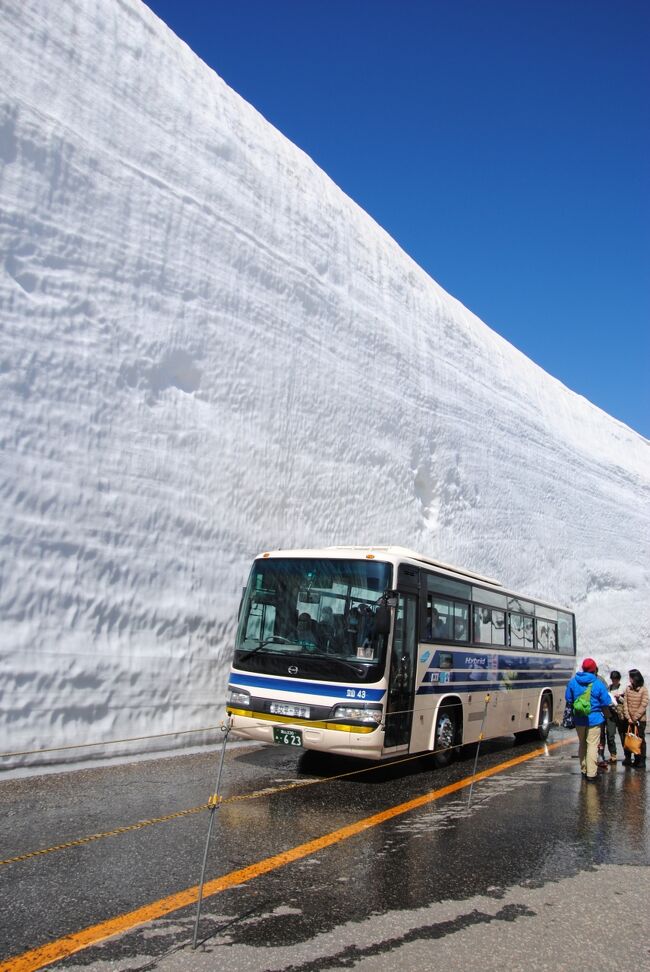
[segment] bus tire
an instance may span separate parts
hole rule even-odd
[[[452,760],[455,754],[460,725],[460,715],[458,707],[447,705],[440,708],[437,715],[434,736],[433,761],[435,766],[439,768],[447,766]]]
[[[553,706],[551,694],[545,692],[541,698],[538,722],[536,728],[527,730],[520,731],[515,734],[517,742],[541,741],[545,741],[548,737],[552,721],[552,710]]]
[[[533,732],[533,737],[544,742],[549,734],[552,723],[553,715],[553,701],[551,695],[545,691],[541,699],[539,716],[537,728]]]

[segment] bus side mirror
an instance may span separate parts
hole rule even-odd
[[[390,619],[391,621],[390,611],[385,605],[379,605],[376,610],[374,620],[374,624],[375,632],[379,635],[388,635],[390,628]]]

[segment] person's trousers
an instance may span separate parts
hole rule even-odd
[[[618,727],[618,720],[614,718],[606,718],[606,724],[605,722],[607,745],[610,755],[617,755],[617,750],[616,739]]]
[[[582,726],[576,725],[575,727],[579,743],[578,757],[580,762],[581,772],[589,778],[594,778],[597,776],[598,748],[601,731],[601,724],[594,726]]]
[[[639,727],[639,733],[642,739],[642,746],[641,751],[639,755],[639,759],[645,762],[646,756],[646,720],[644,720],[639,722],[638,729]]]
[[[621,747],[623,751],[624,756],[628,755],[626,751],[624,746],[628,723],[623,719],[619,719],[617,723],[617,727],[621,743]]]

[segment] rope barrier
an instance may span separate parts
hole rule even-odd
[[[78,749],[111,745],[189,734],[218,730],[222,727],[218,725],[194,729],[182,730],[119,739],[100,741],[88,743],[76,743],[63,746],[40,749],[28,751],[21,751],[0,753],[0,758],[9,758],[21,756],[38,755],[49,753],[67,751],[73,749]]]
[[[167,732],[86,743],[76,743],[62,746],[22,751],[0,753],[0,759],[13,758],[13,757],[39,755],[50,753],[104,746],[115,745],[132,742],[221,730],[221,724],[199,728]],[[437,703],[417,709],[394,710],[387,712],[385,716],[393,716],[411,713],[424,714],[437,708]],[[450,683],[449,692],[450,696],[458,692],[467,691],[465,681],[456,683]],[[472,688],[474,693],[478,694],[479,690],[474,682]],[[552,688],[551,684],[544,688]]]
[[[203,728],[128,738],[101,743],[89,743],[83,744],[22,753],[4,754],[0,756],[27,755],[115,743],[135,741],[217,730],[225,733],[221,755],[219,775],[215,792],[206,803],[169,814],[80,838],[0,860],[0,867],[23,862],[34,858],[84,845],[98,840],[131,832],[161,823],[167,822],[207,810],[211,811],[210,831],[215,810],[223,804],[240,802],[307,786],[320,785],[353,776],[359,776],[387,766],[398,766],[410,761],[460,749],[465,744],[457,743],[444,749],[432,750],[378,762],[373,761],[367,766],[315,780],[299,780],[283,786],[268,788],[262,791],[224,798],[219,795],[219,787],[227,739],[233,723],[229,720],[226,727],[223,722],[218,725]],[[485,705],[474,763],[475,774],[480,745],[484,738],[484,726],[491,693],[484,695]],[[414,708],[394,711],[386,715],[393,716],[415,712]],[[468,807],[471,803],[472,789],[470,785]],[[206,856],[210,835],[209,830],[205,852]],[[197,913],[197,926],[200,910]],[[203,874],[206,862],[204,858]],[[195,926],[195,941],[197,931]]]
[[[9,858],[0,861],[0,866],[18,863],[37,857],[83,845],[105,838],[115,836],[134,831],[156,824],[195,814],[208,808],[208,803],[195,807],[175,812],[161,817],[149,819],[114,829],[110,831],[101,832],[49,847],[29,852]]]
[[[222,804],[240,802],[307,786],[320,785],[353,776],[359,776],[387,766],[397,766],[410,761],[460,749],[465,744],[457,743],[443,749],[426,751],[378,762],[373,761],[367,766],[315,780],[294,781],[284,786],[267,788],[263,791],[225,798],[220,797],[217,789],[207,802],[201,805],[92,835],[0,860],[0,867],[21,862],[41,856],[87,844],[98,840],[131,832],[208,810],[212,812]],[[109,741],[114,743],[134,741],[217,730],[226,733],[221,758],[219,781],[225,753],[225,745],[232,726],[229,720],[227,730],[223,722],[216,726]],[[109,744],[107,743],[81,743],[79,747],[68,746],[22,753],[4,754],[0,756],[24,755]],[[491,696],[488,692],[484,697],[485,704],[474,765],[475,772],[481,742],[484,738],[483,733],[488,704]],[[415,709],[393,710],[389,716],[414,713]],[[471,802],[472,790],[470,786],[468,806]],[[419,709],[420,714],[428,709]]]
[[[215,805],[234,804],[314,785],[321,785],[387,768],[401,765],[434,756],[442,752],[450,752],[462,749],[465,743],[458,743],[444,749],[430,750],[383,761],[372,761],[366,766],[322,778],[293,781],[288,784],[228,797],[219,797],[215,794],[204,804],[117,828],[8,858],[0,861],[0,867],[25,861],[37,857],[87,844],[102,839],[116,836],[209,810]],[[212,728],[225,731],[222,723]],[[479,744],[483,739],[483,731],[484,723],[482,723]],[[475,770],[478,757],[478,746],[474,764]],[[485,699],[485,712],[490,694]],[[204,730],[188,730],[185,732],[206,731]]]
[[[373,762],[363,767],[319,779],[297,780],[285,785],[228,797],[221,797],[215,802],[219,805],[238,803],[261,798],[304,787],[325,784],[353,776],[360,776],[367,773],[399,765],[435,755],[443,750],[435,750],[411,755],[384,762]],[[214,794],[206,803],[169,814],[139,822],[52,846],[12,857],[0,861],[0,867],[25,861],[37,857],[87,844],[97,840],[116,836],[205,811],[212,808],[214,800]],[[446,752],[462,748],[462,744],[457,744],[444,751]]]

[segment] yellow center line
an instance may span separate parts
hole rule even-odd
[[[375,827],[403,814],[420,808],[483,780],[575,741],[573,737],[509,760],[451,784],[362,819],[295,847],[209,881],[204,884],[203,899],[212,896],[259,877]],[[199,889],[197,885],[150,903],[132,911],[96,924],[11,958],[0,964],[0,972],[32,972],[110,938],[196,903]]]

